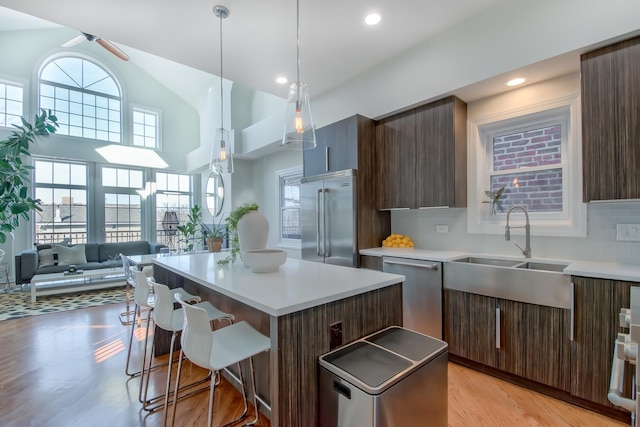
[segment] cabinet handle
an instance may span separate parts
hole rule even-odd
[[[329,146],[325,147],[325,170],[328,172],[330,170],[329,153]]]
[[[325,188],[322,193],[323,213],[323,257],[330,257],[331,253],[327,251],[327,235],[331,236],[330,235],[330,231],[328,229],[329,225],[327,219],[327,215],[326,211],[327,201],[326,201],[329,190]]]
[[[322,188],[317,190],[316,201],[316,213],[317,221],[316,234],[317,254],[318,256],[322,256],[320,246],[320,224],[321,220],[320,201],[320,197],[322,192]]]
[[[421,268],[429,270],[437,271],[438,269],[438,264],[421,264],[417,263],[403,262],[384,260],[383,263],[385,264],[389,264],[414,267]]]
[[[574,341],[575,317],[575,286],[573,282],[571,282],[570,285],[570,341],[572,342]]]
[[[499,349],[501,348],[501,312],[500,308],[496,308],[496,329],[495,327],[496,335],[496,348]]]

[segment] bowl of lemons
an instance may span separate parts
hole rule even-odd
[[[414,244],[410,237],[405,235],[399,234],[392,234],[382,241],[382,246],[388,248],[414,248]]]

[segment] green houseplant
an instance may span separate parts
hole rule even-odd
[[[230,255],[224,259],[218,261],[218,265],[227,265],[232,262],[235,262],[238,254],[240,252],[240,248],[237,230],[238,221],[246,214],[252,211],[256,211],[260,208],[257,203],[254,202],[250,203],[246,203],[231,211],[226,219],[227,231],[231,241],[231,248]]]
[[[19,226],[20,218],[29,221],[29,211],[40,211],[41,199],[33,199],[29,194],[28,184],[30,183],[29,173],[34,167],[23,163],[22,156],[30,156],[29,148],[38,136],[47,136],[55,131],[58,126],[56,116],[49,110],[42,109],[40,114],[35,116],[35,123],[31,124],[21,117],[22,126],[14,125],[17,130],[13,131],[7,139],[0,141],[0,243],[6,243],[8,233],[13,238],[13,231]]]
[[[202,211],[199,205],[195,204],[190,210],[190,212],[187,217],[187,221],[183,224],[178,225],[176,228],[181,235],[179,242],[185,243],[185,247],[189,252],[193,251],[196,240],[199,238],[199,227],[202,222]]]
[[[202,236],[206,241],[210,252],[219,252],[224,238],[227,234],[225,226],[222,225],[223,217],[221,217],[217,224],[215,223],[210,227],[202,221],[200,225],[202,233]]]

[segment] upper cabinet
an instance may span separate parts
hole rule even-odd
[[[376,126],[376,140],[380,151],[379,160],[381,193],[380,198],[380,209],[413,209],[437,207],[466,207],[466,175],[467,167],[466,144],[466,103],[453,96],[446,98],[379,121]]]
[[[640,198],[640,74],[640,38],[635,38],[582,55],[581,60],[583,167],[583,198],[585,202],[596,200],[634,199]]]
[[[303,151],[303,169],[305,177],[313,176],[329,172],[333,172],[348,169],[358,169],[358,150],[359,144],[366,145],[372,145],[372,130],[373,123],[370,119],[356,115],[323,127],[316,130],[316,148]]]

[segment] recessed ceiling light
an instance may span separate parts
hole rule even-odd
[[[368,25],[372,26],[377,24],[381,21],[381,17],[380,14],[376,13],[371,13],[365,17],[365,23]]]
[[[506,83],[506,85],[511,87],[520,85],[524,83],[526,79],[522,78],[514,78]]]
[[[285,77],[277,77],[276,80],[277,83],[282,84],[286,84],[288,81],[289,80]]]

